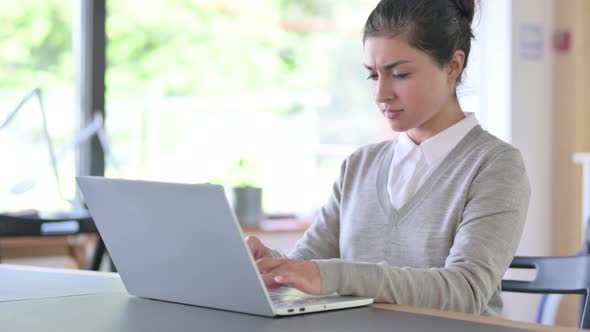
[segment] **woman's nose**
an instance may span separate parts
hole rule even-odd
[[[378,79],[376,83],[375,91],[375,95],[374,97],[376,102],[382,103],[390,101],[394,99],[394,95],[392,87],[385,81],[387,80]]]

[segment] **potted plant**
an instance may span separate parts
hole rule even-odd
[[[263,219],[262,202],[262,189],[255,181],[256,168],[254,164],[246,158],[242,156],[230,171],[229,178],[231,183],[233,196],[232,203],[235,213],[240,223],[245,226],[249,226],[253,227],[258,225]]]

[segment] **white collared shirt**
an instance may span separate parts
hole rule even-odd
[[[451,151],[468,133],[472,129],[479,124],[473,113],[465,113],[465,118],[448,128],[418,145],[413,142],[406,132],[399,134],[394,149],[394,153],[389,171],[387,188],[391,204],[397,209],[401,208],[414,195],[440,163]]]

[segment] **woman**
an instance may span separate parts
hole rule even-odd
[[[455,91],[468,60],[472,35],[471,24],[474,14],[474,0],[382,0],[370,15],[364,29],[365,66],[376,104],[394,131],[401,132],[395,139],[361,148],[345,160],[331,197],[311,227],[287,257],[266,247],[254,236],[247,241],[268,288],[291,286],[311,294],[338,294],[374,297],[376,302],[386,302],[487,315],[501,315],[500,282],[514,255],[522,233],[530,196],[530,188],[520,152],[481,128],[473,114],[463,113]]]

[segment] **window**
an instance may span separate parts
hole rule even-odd
[[[3,1],[0,5],[0,126],[23,99],[36,87],[40,88],[44,103],[49,133],[57,156],[59,181],[53,172],[41,111],[35,94],[27,101],[13,119],[0,130],[0,151],[2,151],[2,176],[0,176],[0,211],[12,211],[33,208],[43,210],[48,210],[69,208],[69,200],[73,198],[75,187],[74,181],[75,167],[73,150],[64,149],[72,137],[75,125],[74,101],[74,71],[72,52],[72,0],[22,0],[20,1]]]
[[[245,181],[261,186],[264,192],[264,209],[268,212],[287,212],[312,213],[327,200],[343,159],[358,146],[379,140],[380,120],[371,100],[362,65],[361,31],[365,20],[376,1],[282,0],[253,0],[246,3],[237,0],[211,1],[143,1],[139,12],[136,3],[110,0],[107,11],[107,126],[118,168],[107,162],[106,175],[192,183],[215,182],[230,186]],[[235,169],[239,160],[246,160],[250,166],[246,179],[236,176]]]
[[[377,0],[252,0],[246,3],[236,0],[187,1],[183,0],[145,0],[139,12],[135,2],[107,1],[107,84],[106,124],[113,154],[106,157],[108,176],[194,183],[215,182],[230,186],[242,183],[259,184],[264,190],[264,207],[267,212],[314,213],[328,198],[342,160],[358,146],[387,138],[391,133],[373,106],[362,66],[361,28]],[[73,149],[67,149],[77,127],[78,111],[75,102],[72,44],[72,2],[64,0],[23,0],[0,4],[0,121],[4,120],[24,96],[37,86],[42,90],[49,131],[58,160],[59,182],[54,176],[37,99],[29,100],[10,124],[0,130],[0,148],[3,153],[3,175],[0,179],[0,211],[26,209],[67,209],[75,194],[75,165]],[[476,85],[479,65],[476,44],[472,52],[470,68],[459,97],[466,110],[476,111],[479,101]],[[241,176],[236,174],[236,164],[245,159],[249,167]]]

